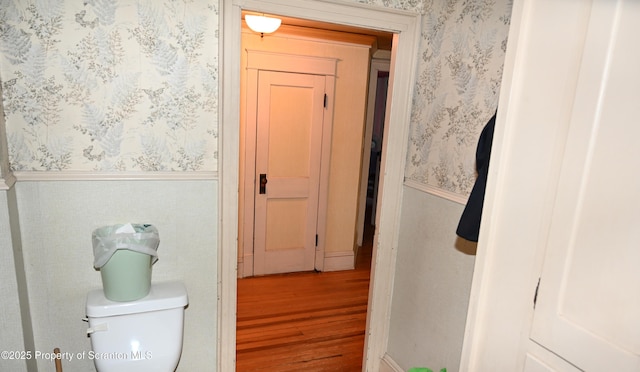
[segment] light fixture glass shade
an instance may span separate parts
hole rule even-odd
[[[281,24],[281,19],[269,17],[254,15],[245,15],[245,20],[249,28],[255,32],[264,33],[271,33],[277,30]]]

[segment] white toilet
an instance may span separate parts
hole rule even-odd
[[[175,371],[181,355],[183,339],[184,309],[188,302],[186,287],[180,282],[166,282],[151,285],[149,295],[139,300],[127,302],[115,302],[107,299],[102,289],[93,290],[87,295],[86,310],[89,326],[87,332],[91,339],[92,351],[88,352],[87,357],[93,360],[98,372],[154,371]]]

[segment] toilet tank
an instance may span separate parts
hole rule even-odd
[[[186,288],[180,281],[152,284],[149,294],[140,300],[128,302],[116,302],[108,300],[101,289],[92,291],[87,295],[86,312],[89,324],[88,334],[91,340],[92,349],[87,356],[92,359],[99,372],[117,371],[175,371],[182,351],[184,316],[184,309],[188,302]]]

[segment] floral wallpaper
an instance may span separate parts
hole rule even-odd
[[[431,186],[457,194],[468,195],[476,178],[475,163],[475,152],[479,135],[484,126],[496,111],[507,41],[512,4],[512,0],[424,0],[419,62],[414,92],[406,175],[406,179],[422,184]]]
[[[16,0],[0,0],[0,76],[5,114],[10,168],[15,171],[33,170],[38,171],[210,171],[217,169],[217,116],[218,0],[203,1],[153,0],[86,0],[82,1]]]
[[[354,2],[365,4],[397,9],[415,12],[416,13],[422,13],[423,6],[425,1],[423,0],[355,0]]]
[[[217,171],[218,51],[218,0],[86,0],[82,1],[0,0],[0,76],[6,120],[10,166],[12,170],[59,171]],[[422,14],[422,29],[413,103],[406,174],[407,180],[464,195],[469,193],[475,179],[475,149],[479,132],[496,110],[513,0],[347,0],[363,4],[399,9]]]

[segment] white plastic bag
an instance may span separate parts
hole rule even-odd
[[[120,249],[125,249],[146,254],[152,256],[152,264],[158,260],[157,251],[159,244],[159,235],[158,231],[153,225],[147,224],[134,224],[128,223],[102,227],[93,231],[92,237],[94,256],[94,267],[98,269],[105,265],[116,251]]]

